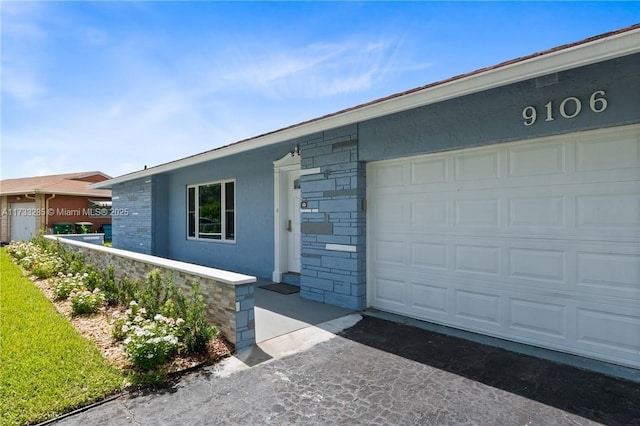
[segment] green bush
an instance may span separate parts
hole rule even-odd
[[[96,288],[100,289],[104,294],[106,304],[112,306],[118,304],[120,297],[120,289],[115,277],[115,272],[113,267],[111,266],[103,270],[97,269],[92,265],[86,265],[84,270],[86,277],[84,281],[87,288],[92,291]]]
[[[112,334],[116,341],[123,341],[127,355],[136,368],[143,370],[153,369],[164,363],[176,353],[179,343],[178,335],[180,334],[180,328],[184,321],[180,319],[176,320],[157,314],[151,318],[147,318],[148,312],[135,301],[131,301],[128,308],[124,313],[124,317],[118,318],[115,322]]]
[[[90,292],[87,288],[82,288],[76,290],[70,294],[70,298],[73,315],[91,314],[97,312],[104,303],[105,298],[103,293],[97,288]]]
[[[194,283],[192,287],[192,293],[190,298],[185,305],[185,312],[183,313],[185,320],[185,331],[182,337],[187,353],[202,353],[206,351],[209,341],[220,333],[216,327],[209,325],[204,299],[200,292],[199,284]]]
[[[127,306],[131,300],[135,300],[136,295],[139,290],[140,284],[138,280],[127,278],[129,277],[125,276],[119,282],[117,286],[118,288],[118,302],[122,305]]]
[[[59,272],[65,269],[65,263],[56,255],[49,252],[40,246],[29,242],[15,242],[8,246],[8,251],[18,262],[21,267],[39,278],[49,278],[56,275]]]
[[[78,274],[69,274],[65,275],[60,272],[58,276],[55,280],[49,282],[54,285],[54,292],[57,300],[67,300],[71,293],[79,289],[84,288],[84,284],[82,280],[82,276]]]
[[[133,364],[138,368],[144,370],[149,370],[157,367],[168,361],[176,352],[178,344],[178,340],[174,333],[173,326],[157,316],[152,320],[144,320],[138,324],[134,324],[124,341],[125,347],[125,351]]]
[[[151,316],[160,313],[163,306],[177,292],[170,276],[164,279],[159,269],[155,269],[148,273],[146,279],[140,287],[136,295],[135,300],[139,303],[141,307],[145,308]]]
[[[54,255],[46,253],[38,256],[32,266],[31,272],[38,278],[49,278],[55,276],[59,272],[63,271],[65,266],[61,259]]]
[[[190,297],[186,298],[180,290],[172,281],[172,276],[165,279],[157,268],[149,273],[138,294],[138,301],[146,310],[149,317],[159,314],[171,318],[179,318],[184,319],[184,324],[180,333],[180,339],[183,344],[187,353],[192,354],[205,352],[210,340],[219,334],[217,328],[209,325],[204,301],[197,283],[193,283]]]

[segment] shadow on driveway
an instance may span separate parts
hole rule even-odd
[[[611,377],[570,366],[422,329],[367,316],[354,326],[338,334],[350,340],[479,382],[568,412],[596,422],[611,425],[640,425],[640,384]]]

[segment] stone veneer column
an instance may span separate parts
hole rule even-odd
[[[366,220],[364,202],[366,185],[365,164],[358,162],[357,125],[324,132],[300,144],[302,169],[301,186],[301,197],[307,204],[307,208],[302,210],[301,229],[302,233],[301,292],[302,297],[352,309],[363,309],[366,304]],[[304,175],[304,169],[316,169],[316,173]]]
[[[140,253],[152,254],[152,178],[149,177],[114,185],[112,189],[112,205],[114,214],[112,216],[112,247]]]

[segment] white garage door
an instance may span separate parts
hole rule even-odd
[[[640,364],[640,126],[626,126],[613,129],[571,134],[566,136],[373,163],[368,165],[368,304],[373,307],[421,319],[517,341],[583,355],[638,368]]]
[[[35,203],[31,202],[25,203],[11,203],[11,209],[12,213],[10,219],[11,241],[22,241],[30,239],[36,235],[36,216],[34,215]]]

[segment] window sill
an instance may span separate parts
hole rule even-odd
[[[210,239],[204,238],[186,237],[187,241],[202,242],[212,243],[223,244],[230,244],[232,245],[236,244],[236,240],[226,240]]]

